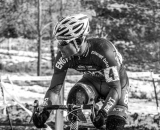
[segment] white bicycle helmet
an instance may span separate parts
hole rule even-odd
[[[61,20],[56,26],[54,32],[54,36],[55,34],[56,39],[61,40],[71,40],[77,38],[81,36],[84,36],[88,34],[89,32],[89,17],[88,19],[87,15],[81,14],[76,14],[78,15],[68,16],[66,17]]]

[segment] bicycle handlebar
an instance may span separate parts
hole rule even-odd
[[[77,105],[73,104],[63,105],[51,105],[43,107],[42,108],[42,109],[49,110],[56,110],[61,109],[62,110],[77,109],[91,109],[91,110],[95,108],[96,106],[94,103],[93,104],[89,104]],[[34,103],[34,108],[32,116],[29,122],[30,123],[32,121],[33,115],[36,111],[36,109],[37,109],[39,105],[39,101],[37,100],[35,100]]]
[[[91,109],[93,106],[93,104],[87,104],[83,105],[52,105],[44,107],[44,109],[49,110],[55,110],[62,109],[63,110],[73,108],[78,108],[87,109]]]
[[[50,110],[54,110],[63,109],[61,110],[76,108],[86,109],[90,109],[94,107],[94,105],[93,104],[89,104],[77,105],[73,104],[69,104],[67,105],[54,105],[44,106],[43,109]],[[36,100],[34,102],[34,108],[37,108],[39,106],[39,102],[40,101]]]

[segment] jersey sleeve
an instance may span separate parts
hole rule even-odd
[[[121,64],[118,58],[117,54],[117,50],[114,49],[110,43],[106,44],[103,44],[103,46],[101,46],[103,51],[101,52],[103,56],[103,70],[106,82],[110,83],[111,82],[118,81],[120,80],[119,75],[119,71]]]
[[[120,67],[120,65],[116,58],[115,52],[113,51],[115,51],[114,48],[110,47],[111,46],[107,47],[108,46],[104,47],[107,49],[104,51],[104,55],[106,62],[107,60],[108,66],[104,67],[104,73],[105,79],[109,86],[111,86],[111,88],[116,89],[116,90],[120,99],[121,95],[121,90],[120,77],[119,73]]]
[[[57,55],[54,65],[54,71],[51,82],[49,90],[50,89],[51,89],[58,85],[63,84],[67,71],[68,67],[68,58],[62,58],[61,55],[60,51]]]
[[[120,66],[121,65],[117,59],[116,51],[114,47],[113,48],[112,44],[107,42],[107,44],[103,44],[101,45],[102,49],[102,51],[101,52],[104,57],[103,59],[103,63],[104,61],[105,63],[103,67],[103,71],[105,78],[105,79],[107,83],[110,87],[110,91],[106,98],[105,102],[102,108],[106,110],[106,112],[108,112],[112,109],[114,108],[114,107],[117,103],[121,96],[121,86],[119,74]]]
[[[50,86],[45,95],[43,103],[44,106],[59,104],[59,96],[58,96],[63,85],[63,81],[64,82],[67,71],[67,67],[68,59],[64,59],[62,58],[60,53],[58,53],[54,64],[54,71],[51,81]]]

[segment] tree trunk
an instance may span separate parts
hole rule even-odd
[[[49,20],[51,21],[50,28],[49,33],[50,31],[50,46],[51,60],[51,68],[53,69],[55,57],[54,53],[55,54],[54,50],[54,46],[53,33],[53,25],[52,21],[53,23],[52,16],[52,10],[50,5],[49,8],[49,14],[51,19]]]
[[[41,0],[38,0],[38,60],[37,71],[37,75],[40,76],[41,74],[41,39],[42,41],[41,32]]]

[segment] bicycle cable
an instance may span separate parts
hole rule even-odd
[[[80,121],[79,117],[75,114],[73,112],[75,111],[82,110],[82,108],[79,108],[75,109],[69,112],[66,117],[70,116],[68,115],[71,114],[77,118],[78,118],[78,121]]]

